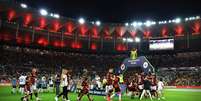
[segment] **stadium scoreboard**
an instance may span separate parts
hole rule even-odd
[[[150,39],[149,42],[149,49],[150,51],[163,50],[174,50],[174,39],[172,38],[164,38],[166,39],[162,38],[164,39]]]

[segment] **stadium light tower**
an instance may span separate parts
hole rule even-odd
[[[81,24],[84,24],[85,22],[84,18],[79,18],[78,22]]]
[[[126,42],[127,41],[129,43],[131,43],[135,41],[131,38],[127,38]]]
[[[100,27],[101,23],[100,21],[96,21],[95,23],[98,27],[99,25]]]
[[[135,40],[135,42],[139,43],[141,40],[139,37],[136,37]]]
[[[52,13],[50,13],[50,16],[53,17],[55,15]]]
[[[143,25],[143,23],[141,22],[137,22],[137,26],[139,26],[139,27]]]
[[[181,18],[176,18],[174,22],[176,23],[180,23],[181,22]]]
[[[189,19],[190,18],[185,18],[185,21],[188,21]]]
[[[148,20],[145,22],[145,26],[150,27],[152,24],[152,22]]]
[[[151,25],[155,25],[157,23],[153,21],[152,23],[151,21]]]
[[[56,18],[60,18],[60,15],[58,14],[54,14],[53,17]]]
[[[122,42],[126,42],[127,39],[125,38],[121,39],[124,41]]]
[[[40,14],[44,16],[48,15],[48,14],[47,10],[43,9],[40,9]]]
[[[27,8],[27,5],[23,3],[22,3],[19,5],[23,8]]]
[[[196,16],[196,19],[200,19],[200,16]]]
[[[125,23],[125,26],[129,26],[129,23]]]
[[[133,22],[132,25],[133,27],[137,27],[137,22]]]
[[[95,24],[95,22],[93,21],[90,23]]]

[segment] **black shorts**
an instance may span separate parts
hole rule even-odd
[[[42,89],[47,89],[47,87],[42,87]]]
[[[120,92],[121,91],[119,87],[117,87],[116,89],[115,87],[115,92]]]
[[[104,89],[106,86],[106,84],[104,84],[103,87]]]
[[[109,93],[112,93],[113,91],[113,89],[111,89],[110,88]]]
[[[89,92],[89,90],[87,89],[83,89],[82,88],[81,93],[86,94],[90,93]]]
[[[16,85],[12,85],[12,88],[16,88]]]
[[[142,90],[147,90],[151,91],[151,89],[149,88],[145,88]]]
[[[49,87],[53,87],[53,84],[50,84]]]
[[[132,92],[137,91],[137,88],[135,87],[130,87],[129,91],[134,91]]]
[[[151,90],[151,92],[158,92],[155,90]]]
[[[21,88],[24,88],[26,86],[24,85],[20,85]]]
[[[40,89],[41,88],[41,84],[37,85],[37,88]]]

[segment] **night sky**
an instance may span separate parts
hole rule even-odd
[[[26,3],[30,6],[34,8],[45,8],[49,10],[49,12],[54,12],[58,13],[63,16],[72,18],[77,19],[80,17],[84,17],[86,19],[91,21],[95,20],[99,20],[103,22],[109,22],[120,23],[136,21],[155,20],[155,21],[173,19],[176,17],[187,17],[192,16],[201,15],[201,1],[197,0],[17,0],[17,1]]]

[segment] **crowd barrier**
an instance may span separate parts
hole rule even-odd
[[[93,95],[105,96],[106,95],[105,90],[90,90],[89,93]]]

